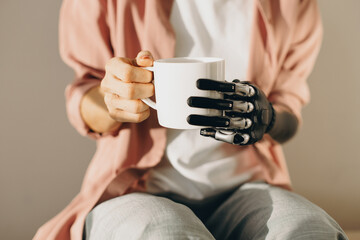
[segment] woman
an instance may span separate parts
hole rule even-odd
[[[347,239],[337,223],[318,207],[290,191],[291,186],[280,143],[287,141],[294,135],[301,121],[301,107],[309,101],[309,94],[306,78],[310,74],[320,47],[322,31],[317,5],[314,0],[292,1],[211,0],[206,2],[185,0],[181,1],[150,0],[146,1],[64,0],[60,18],[60,49],[63,60],[75,70],[76,80],[66,88],[67,108],[70,121],[82,135],[87,135],[97,140],[97,150],[87,172],[80,192],[64,210],[38,230],[35,239],[185,239],[189,238],[210,239],[262,239],[266,237],[277,239]],[[138,67],[152,65],[153,59],[166,58],[176,56],[213,56],[226,58],[228,80],[236,78],[250,82],[249,89],[264,97],[256,110],[267,110],[271,120],[252,125],[247,142],[241,129],[234,128],[243,138],[238,145],[200,136],[198,131],[180,131],[165,129],[158,125],[155,113],[139,100],[154,95],[151,73]],[[211,136],[220,129],[215,126],[202,133]]]

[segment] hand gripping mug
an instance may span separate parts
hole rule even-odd
[[[225,81],[225,63],[224,59],[207,57],[201,58],[183,57],[185,58],[178,58],[160,59],[155,61],[153,67],[144,67],[148,70],[153,71],[154,75],[154,82],[156,103],[148,98],[141,100],[145,103],[156,110],[160,126],[176,129],[194,129],[201,128],[201,126],[194,126],[187,123],[187,116],[191,114],[196,114],[212,116],[220,115],[219,110],[194,108],[188,106],[187,101],[190,96],[197,96],[213,98],[222,98],[222,94],[215,91],[206,91],[197,89],[196,84],[197,79],[204,78]]]

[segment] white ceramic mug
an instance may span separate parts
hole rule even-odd
[[[144,68],[154,72],[154,79],[156,103],[149,99],[141,99],[149,106],[157,110],[158,119],[160,125],[168,128],[179,129],[193,129],[200,128],[200,126],[194,126],[187,123],[187,116],[191,114],[197,114],[211,116],[219,115],[221,111],[217,110],[195,108],[189,107],[186,100],[191,96],[198,96],[214,98],[222,98],[221,93],[213,91],[206,91],[197,89],[196,84],[197,79],[202,78],[207,78],[217,80],[225,81],[225,63],[224,59],[218,58],[196,58],[189,57],[185,58],[173,58],[156,60],[153,67]]]

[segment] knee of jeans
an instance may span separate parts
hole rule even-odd
[[[128,232],[131,232],[133,237],[134,234],[138,234],[139,238],[154,231],[165,231],[171,234],[171,231],[182,232],[187,231],[195,225],[202,225],[201,222],[190,209],[183,205],[174,202],[166,198],[153,196],[148,194],[138,193],[134,193],[112,199],[99,205],[90,212],[86,220],[86,234],[95,236],[97,231],[104,231],[112,235],[127,236]]]
[[[141,193],[132,193],[127,195],[112,199],[102,203],[94,208],[87,216],[87,220],[91,219],[93,221],[101,222],[106,222],[109,218],[115,221],[121,222],[126,220],[128,222],[132,220],[137,219],[144,223],[148,223],[154,219],[171,221],[169,220],[175,219],[175,215],[176,215],[180,212],[187,211],[186,207],[175,203],[169,200],[164,198]]]
[[[286,190],[276,190],[270,191],[273,202],[273,211],[267,223],[267,227],[278,229],[283,234],[290,234],[288,239],[304,239],[300,237],[302,236],[314,237],[316,239],[346,239],[343,231],[336,221],[322,209],[308,200],[298,195],[291,192],[287,192]],[[278,228],[282,225],[281,229]]]

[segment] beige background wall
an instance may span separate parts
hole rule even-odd
[[[0,239],[30,239],[40,225],[60,211],[78,192],[85,169],[95,149],[95,143],[79,136],[68,123],[65,114],[63,93],[65,85],[72,80],[72,71],[63,64],[59,58],[57,46],[57,29],[58,11],[62,1],[35,0],[31,1],[9,0],[0,0],[0,171]],[[360,1],[356,0],[339,1],[335,0],[320,0],[325,29],[325,39],[316,68],[309,80],[312,94],[312,102],[304,111],[304,125],[295,139],[284,146],[295,189],[325,209],[346,229],[360,229],[360,153],[359,149],[360,123],[360,74],[359,65],[360,47]]]
[[[356,0],[351,1],[319,0],[325,29],[322,49],[314,71],[309,80],[312,97],[311,103],[303,110],[304,123],[301,130],[295,139],[285,146],[285,151],[295,190],[307,197],[325,209],[346,229],[360,229],[360,122],[360,1]]]

